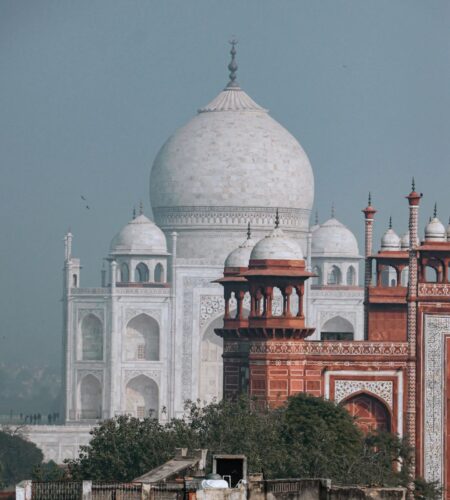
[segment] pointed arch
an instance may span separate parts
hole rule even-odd
[[[128,263],[122,263],[120,267],[120,281],[124,283],[126,283],[130,281],[129,268],[127,264]]]
[[[129,320],[126,328],[125,335],[125,347],[124,351],[126,360],[157,361],[160,359],[160,335],[158,322],[149,315],[143,313]]]
[[[163,265],[160,263],[159,263],[155,266],[154,275],[154,281],[158,283],[162,283],[166,281],[165,278],[165,274]]]
[[[102,415],[102,386],[99,380],[93,374],[87,374],[81,381],[79,385],[79,419],[99,419]]]
[[[203,333],[200,345],[199,389],[199,399],[202,401],[211,402],[214,398],[221,399],[223,392],[223,361],[222,357],[223,351],[223,339],[215,334],[214,329],[223,327],[223,318],[220,316],[211,321],[206,328]]]
[[[98,361],[103,359],[103,325],[100,319],[95,315],[90,313],[84,317],[81,323],[81,359],[85,361]]]
[[[339,267],[335,265],[333,265],[330,269],[329,274],[328,272],[327,283],[329,285],[340,285],[342,282],[342,275],[341,271]]]
[[[135,282],[143,283],[149,281],[149,271],[148,267],[145,263],[141,262],[136,266],[135,271]]]
[[[155,381],[145,375],[142,374],[135,377],[128,382],[125,389],[126,399],[126,412],[130,415],[137,418],[144,418],[148,417],[159,418],[159,388]]]
[[[352,324],[346,319],[338,315],[330,319],[325,322],[321,329],[321,340],[326,341],[339,340],[343,340],[348,341],[353,340],[354,332],[354,328]]]
[[[372,394],[365,392],[362,392],[352,395],[341,403],[355,419],[357,424],[363,432],[367,433],[379,431],[391,432],[391,415],[388,408],[384,402]]]
[[[349,286],[355,286],[356,284],[356,272],[355,267],[351,265],[347,270],[346,279],[346,284]]]
[[[322,274],[321,270],[319,266],[314,266],[313,271],[313,273],[317,275],[317,276],[312,278],[312,285],[322,285]]]

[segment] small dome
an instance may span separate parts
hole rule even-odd
[[[443,242],[447,241],[447,235],[446,230],[444,226],[436,216],[426,225],[425,231],[425,240],[428,241]]]
[[[395,231],[391,228],[389,228],[382,237],[381,242],[381,251],[396,251],[401,250],[401,242],[400,238]]]
[[[257,243],[256,244],[253,249],[250,256],[250,260],[303,260],[303,255],[299,244],[284,233],[280,227],[274,229],[271,233]]]
[[[409,250],[409,241],[410,243],[409,231],[408,231],[402,235],[401,238],[401,250]]]
[[[224,267],[241,268],[248,267],[251,253],[254,247],[256,242],[249,236],[241,245],[230,253],[227,257],[225,261]]]
[[[359,257],[359,253],[358,244],[355,236],[348,228],[335,218],[333,217],[314,230],[312,237],[312,256]]]
[[[143,214],[142,214],[129,222],[113,239],[110,246],[110,253],[115,255],[126,254],[133,254],[137,255],[148,254],[167,254],[167,248],[166,237],[160,228]]]

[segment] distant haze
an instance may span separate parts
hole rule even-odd
[[[148,183],[152,161],[163,142],[221,90],[227,82],[230,36],[238,37],[238,81],[250,96],[263,106],[298,139],[311,159],[316,181],[316,205],[322,222],[329,217],[331,202],[335,202],[336,216],[356,233],[363,253],[363,223],[361,211],[371,190],[376,208],[376,242],[392,213],[394,228],[401,234],[407,229],[407,208],[404,196],[409,192],[411,175],[415,175],[417,188],[425,193],[420,216],[423,225],[437,200],[439,215],[446,225],[450,210],[450,3],[446,0],[347,0],[248,0],[244,1],[178,0],[123,0],[31,1],[2,0],[0,4],[0,161],[2,176],[0,187],[0,267],[0,362],[28,366],[59,365],[61,354],[61,294],[64,232],[70,227],[74,235],[74,254],[82,260],[81,286],[99,285],[101,262],[115,233],[131,218],[132,208],[142,199],[149,214]]]

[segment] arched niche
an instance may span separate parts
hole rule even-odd
[[[388,265],[384,265],[381,270],[381,286],[386,287],[396,287],[397,285],[397,270],[392,266]]]
[[[425,281],[429,283],[437,283],[438,281],[438,273],[436,268],[432,266],[427,265],[425,268]]]
[[[93,314],[88,314],[83,319],[81,323],[81,359],[84,361],[99,361],[103,359],[103,326],[101,320]]]
[[[125,335],[125,347],[124,352],[126,361],[158,361],[160,358],[159,324],[155,319],[143,313],[131,319],[127,325]]]
[[[326,341],[348,341],[353,340],[354,332],[354,328],[352,324],[348,320],[337,315],[325,322],[321,329],[321,340]]]
[[[349,266],[348,270],[347,268],[346,279],[346,284],[349,286],[355,286],[356,284],[356,271],[354,266]]]
[[[102,415],[102,386],[99,380],[93,374],[87,374],[81,381],[79,385],[79,419],[99,419]]]
[[[218,317],[209,323],[202,336],[200,347],[199,385],[199,399],[202,401],[211,402],[214,398],[221,399],[223,392],[223,361],[222,357],[223,351],[223,339],[214,333],[214,329],[223,327],[223,317]]]
[[[154,275],[154,281],[158,283],[162,283],[165,282],[165,274],[163,265],[160,263],[159,263],[155,266]]]
[[[120,267],[120,281],[124,283],[126,283],[130,281],[129,267],[128,267],[127,263],[122,263]]]
[[[340,285],[342,282],[342,275],[341,271],[339,267],[335,265],[334,265],[330,268],[327,279],[327,284],[330,285]]]
[[[126,413],[137,418],[144,418],[149,417],[158,418],[159,414],[159,391],[158,386],[154,380],[144,375],[138,375],[127,383],[125,390],[126,402]]]
[[[321,270],[319,266],[315,266],[313,269],[313,273],[318,275],[310,279],[312,279],[312,285],[321,285],[322,283],[322,274]]]
[[[135,282],[141,283],[148,282],[149,280],[149,271],[148,267],[145,263],[141,262],[136,266],[135,271]]]
[[[357,424],[364,433],[368,433],[380,431],[391,432],[391,416],[386,404],[376,397],[370,394],[362,392],[349,397],[341,403],[355,419]]]

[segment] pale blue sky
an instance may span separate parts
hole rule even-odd
[[[61,348],[61,276],[64,231],[70,226],[74,235],[74,253],[82,259],[82,285],[98,285],[102,257],[107,254],[110,239],[131,216],[132,206],[143,199],[149,212],[148,181],[152,160],[165,139],[222,89],[227,80],[228,40],[233,33],[238,39],[238,79],[244,89],[298,138],[310,157],[316,179],[316,204],[322,221],[328,217],[331,200],[335,201],[337,217],[357,233],[362,252],[362,214],[369,189],[377,209],[377,238],[392,213],[396,231],[406,231],[407,206],[404,197],[415,174],[418,189],[424,192],[422,223],[428,218],[436,199],[445,224],[450,214],[450,2],[434,0],[224,0],[60,0],[0,1],[0,162],[2,178],[0,185],[0,221],[2,232],[0,247],[0,361],[59,364]],[[87,196],[92,210],[85,210],[79,194]]]

